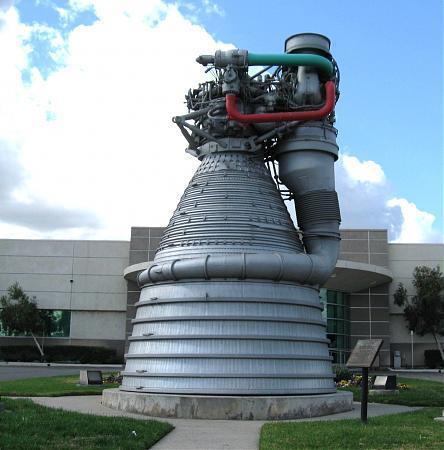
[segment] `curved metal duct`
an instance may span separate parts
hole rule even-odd
[[[165,231],[152,266],[138,276],[143,287],[137,307],[121,390],[126,391],[233,395],[316,394],[335,392],[322,309],[319,299],[319,285],[326,281],[333,270],[338,254],[340,215],[334,184],[333,166],[337,152],[332,114],[317,122],[294,122],[284,127],[278,123],[271,124],[264,138],[263,129],[253,123],[247,128],[228,119],[223,113],[225,96],[251,89],[248,99],[264,90],[270,108],[271,92],[267,91],[270,83],[247,76],[246,68],[230,64],[230,54],[219,56],[225,67],[219,84],[206,86],[188,97],[191,114],[174,119],[189,142],[189,151],[201,158],[201,163],[185,191]],[[299,68],[290,67],[286,75],[276,80],[273,96],[288,95],[288,78],[294,81],[294,93],[287,103],[303,97],[297,86],[316,86],[322,96],[322,83],[316,74],[315,82],[300,83],[301,76],[313,76],[311,71],[302,71],[297,78],[290,75]],[[300,231],[296,230],[282,199],[282,194],[295,200]],[[245,96],[242,100],[244,112],[260,114],[263,105],[248,102]],[[265,162],[279,161],[279,179],[273,178]],[[313,105],[298,105],[302,109],[313,110]],[[234,57],[239,66],[238,54],[233,52]],[[276,97],[275,108],[282,102]],[[196,121],[194,125],[187,123],[190,118]],[[299,47],[304,36],[297,38]],[[274,182],[283,182],[288,189]]]

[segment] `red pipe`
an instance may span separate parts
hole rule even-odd
[[[326,99],[324,105],[318,110],[305,111],[283,112],[256,114],[242,114],[237,108],[237,96],[234,94],[226,94],[226,108],[229,119],[244,123],[286,122],[295,121],[317,120],[325,117],[332,112],[335,105],[335,85],[333,81],[329,81],[325,83]]]

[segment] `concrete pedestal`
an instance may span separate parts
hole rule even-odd
[[[331,394],[288,396],[253,396],[249,397],[225,396],[206,396],[138,393],[122,391],[118,389],[105,389],[102,395],[102,404],[114,409],[156,417],[171,418],[196,419],[261,420],[270,420],[299,419],[333,414],[352,410],[353,396],[351,392],[339,392]]]

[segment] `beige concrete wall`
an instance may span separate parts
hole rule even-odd
[[[161,239],[161,237],[165,228],[161,227],[131,227],[131,236],[129,256],[129,263],[130,265],[153,260]],[[136,307],[133,305],[139,300],[140,290],[136,282],[128,281],[127,288],[127,300],[126,337],[125,352],[127,352],[129,347],[128,337],[132,335],[132,319],[134,319],[136,314]]]
[[[0,295],[4,294],[9,286],[15,282],[19,282],[29,296],[34,299],[40,309],[72,310],[70,339],[102,340],[123,341],[125,337],[127,284],[123,278],[123,270],[129,263],[129,241],[76,241],[54,240],[0,240]]]
[[[402,351],[401,352],[403,362],[406,366],[410,366],[412,361],[411,354],[411,337],[405,321],[403,317],[403,308],[395,305],[393,299],[393,295],[398,286],[402,282],[405,287],[410,298],[415,294],[415,290],[412,284],[412,274],[416,266],[424,265],[435,268],[438,264],[444,271],[444,244],[389,244],[389,266],[393,274],[393,281],[390,285],[389,292],[391,349],[392,353],[396,350]],[[428,335],[423,337],[414,334],[413,339],[413,348],[414,352],[413,361],[414,365],[424,365],[424,360],[423,354],[425,349],[436,349],[436,344],[432,336]],[[442,339],[443,344],[444,346],[444,337]]]
[[[125,328],[126,312],[94,311],[96,312],[84,311],[73,311],[71,317],[71,337],[74,339],[82,339],[95,340],[99,339],[112,340],[125,340]]]
[[[444,244],[389,244],[389,264],[394,277],[390,292],[391,296],[397,288],[399,282],[402,282],[407,289],[409,295],[414,295],[414,290],[412,283],[412,274],[415,267],[420,265],[424,265],[432,267],[440,266],[442,271],[444,271]],[[396,305],[392,312],[397,313]]]
[[[339,259],[344,260],[369,264],[385,267],[388,267],[387,249],[388,245],[387,238],[387,230],[379,230],[365,229],[361,230],[351,229],[340,229],[341,233],[340,254]]]
[[[391,338],[389,328],[388,283],[374,288],[369,288],[359,292],[350,293],[351,346],[353,348],[359,339],[383,338],[383,344],[379,356],[378,364],[382,366],[391,366],[390,351],[390,342]],[[341,250],[339,259],[385,267],[388,268],[388,243],[387,230],[371,230],[341,229]]]

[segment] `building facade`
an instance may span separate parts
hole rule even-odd
[[[126,297],[127,287],[122,275],[124,269],[128,264],[129,243],[120,241],[76,241],[54,240],[14,240],[2,239],[0,243],[0,295],[4,295],[8,287],[17,281],[30,298],[36,302],[38,308],[50,314],[53,319],[50,336],[45,336],[44,341],[45,345],[78,345],[103,346],[115,349],[122,355],[124,346],[126,311]],[[17,344],[33,344],[30,337],[6,337],[3,329],[0,345]]]
[[[412,273],[415,267],[422,265],[435,268],[438,264],[444,273],[444,244],[389,244],[389,264],[392,269],[393,277],[393,282],[389,285],[390,309],[390,329],[391,349],[392,353],[396,351],[401,351],[402,365],[407,367],[420,365],[424,365],[424,350],[437,348],[434,340],[431,335],[422,337],[415,334],[411,335],[407,327],[403,315],[403,309],[394,304],[393,299],[393,295],[399,283],[403,283],[407,290],[408,295],[411,299],[415,292],[412,282]],[[412,358],[412,346],[413,348],[413,361]],[[444,336],[441,341],[444,342]]]
[[[136,275],[148,266],[153,259],[164,229],[160,227],[132,227],[130,241],[0,240],[0,295],[4,294],[11,284],[18,282],[41,309],[46,310],[52,321],[50,335],[45,337],[46,345],[88,345],[111,347],[122,356],[127,346],[127,339],[131,334],[133,318],[140,291],[136,282]],[[335,363],[344,363],[358,339],[381,338],[384,342],[377,364],[384,366],[392,366],[394,351],[400,351],[403,365],[410,366],[412,362],[411,349],[411,337],[402,315],[402,309],[393,304],[393,294],[400,281],[407,287],[410,296],[414,293],[411,281],[414,268],[419,265],[444,268],[444,244],[388,244],[387,230],[341,230],[341,253],[334,272],[320,293],[324,308],[324,316],[327,320],[327,335],[331,342],[330,349]],[[420,337],[414,336],[414,365],[424,365],[424,350],[436,348],[431,336]],[[8,337],[0,328],[0,345],[30,343],[29,337]]]

